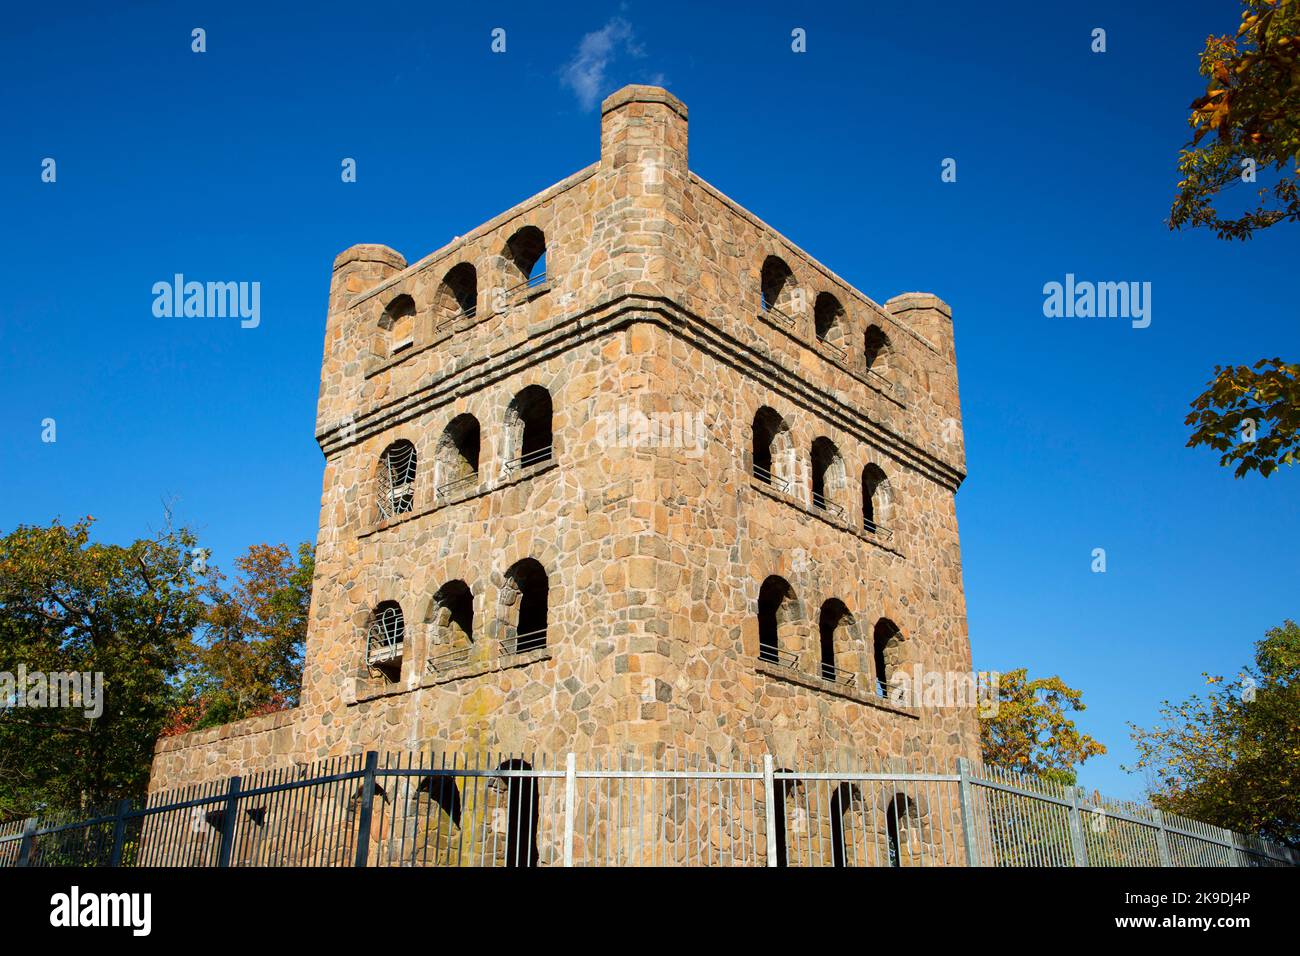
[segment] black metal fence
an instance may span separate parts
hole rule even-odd
[[[757,763],[724,769],[684,758],[668,763],[594,760],[580,769],[572,753],[561,765],[535,755],[388,755],[371,752],[179,789],[78,819],[50,816],[0,825],[0,866],[572,866],[709,865],[734,866],[1286,866],[1300,864],[1297,851],[1138,805],[1089,797],[1083,792],[960,761],[955,774],[931,764],[905,766],[896,760],[875,768],[778,768],[770,756]]]

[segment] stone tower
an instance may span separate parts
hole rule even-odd
[[[932,294],[904,293],[878,305],[688,169],[686,105],[661,88],[631,85],[602,103],[599,161],[411,264],[385,245],[355,245],[334,260],[315,433],[326,461],[302,701],[297,709],[159,742],[152,789],[371,749],[699,756],[724,762],[771,753],[783,766],[850,758],[931,757],[944,766],[979,752],[975,711],[885,693],[900,677],[971,672],[954,497],[965,471],[950,309]]]

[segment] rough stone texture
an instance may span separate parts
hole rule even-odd
[[[935,296],[911,292],[878,305],[687,170],[687,108],[663,89],[629,86],[603,104],[600,161],[411,265],[384,245],[357,245],[337,257],[331,283],[316,431],[326,462],[302,701],[297,710],[158,741],[151,784],[154,791],[367,750],[670,755],[684,753],[727,764],[774,753],[778,767],[924,757],[945,768],[979,752],[974,710],[898,706],[865,691],[876,678],[870,644],[875,623],[886,617],[902,630],[888,663],[942,672],[971,670],[953,495],[965,474],[950,311]],[[505,572],[523,557],[541,562],[549,583],[546,648],[509,654],[520,601]],[[506,469],[522,450],[510,403],[530,384],[546,387],[553,403],[553,457],[535,466]],[[398,438],[411,441],[419,455],[412,510],[381,522],[377,498],[381,454]],[[364,634],[371,611],[385,599],[400,602],[407,626],[400,673],[394,681],[367,667]],[[796,668],[759,661],[757,609],[760,586],[770,574],[785,578],[795,598],[781,613],[780,646],[800,658]],[[441,439],[448,423],[471,413],[482,429],[478,481],[440,498],[435,489],[460,473]],[[676,448],[612,435],[611,424],[637,412],[678,423],[701,417],[707,441]],[[751,476],[753,422],[761,407],[773,408],[786,425],[774,469],[787,491]],[[852,688],[819,677],[818,610],[834,598],[850,612],[835,636],[836,665],[857,676]],[[547,279],[529,287],[506,242],[528,225],[545,234]],[[457,633],[433,596],[451,581],[463,581],[473,593],[473,640]],[[811,506],[811,445],[824,436],[839,452],[824,489],[843,517]],[[781,258],[793,273],[776,304],[791,320],[762,305],[760,271],[768,255]],[[864,531],[863,470],[870,463],[888,477],[874,516],[894,537]],[[443,279],[466,261],[477,270],[477,297],[470,315]],[[864,351],[873,324],[889,344],[868,373]],[[460,649],[465,661],[430,673],[427,658]],[[414,315],[402,315],[402,295],[414,302]]]

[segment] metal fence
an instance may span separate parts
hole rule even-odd
[[[770,756],[757,763],[722,768],[685,756],[674,762],[594,759],[580,769],[575,754],[560,764],[529,755],[388,755],[372,752],[176,790],[81,819],[52,816],[0,824],[0,866],[1284,866],[1300,864],[1296,851],[1142,806],[1089,797],[1081,791],[959,761],[955,774],[928,763],[858,769],[778,768]]]

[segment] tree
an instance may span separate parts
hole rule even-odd
[[[1209,36],[1200,57],[1200,72],[1208,81],[1206,92],[1190,104],[1193,136],[1180,153],[1179,168],[1182,177],[1169,221],[1170,228],[1209,227],[1222,239],[1249,239],[1257,229],[1300,218],[1300,80],[1300,0],[1243,0],[1242,22],[1235,36]],[[1259,189],[1259,204],[1234,218],[1221,213],[1214,204],[1229,187],[1254,182],[1256,170],[1273,171],[1277,182]]]
[[[1075,785],[1076,767],[1092,757],[1106,752],[1105,746],[1076,728],[1066,711],[1083,711],[1082,692],[1067,686],[1059,676],[1029,680],[1026,667],[1001,674],[997,687],[996,708],[987,708],[980,713],[982,756],[986,763],[1065,785]]]
[[[1256,833],[1287,846],[1300,846],[1300,626],[1290,619],[1268,631],[1256,645],[1254,668],[1245,667],[1234,683],[1206,674],[1206,684],[1216,689],[1203,698],[1197,694],[1178,704],[1162,702],[1160,724],[1149,730],[1130,724],[1140,758],[1133,769],[1152,774],[1149,797],[1157,808],[1241,832]]]
[[[1293,465],[1300,457],[1300,364],[1286,364],[1279,358],[1259,360],[1254,366],[1216,367],[1215,376],[1204,393],[1193,402],[1185,423],[1195,427],[1187,447],[1205,445],[1222,452],[1219,463],[1225,467],[1236,461],[1235,476],[1239,478],[1254,470],[1266,478],[1282,464]]]
[[[313,547],[305,542],[298,547],[297,560],[286,545],[253,545],[235,562],[241,576],[232,589],[226,589],[224,576],[214,570],[205,591],[206,613],[199,632],[186,648],[185,665],[180,683],[181,701],[164,731],[165,735],[187,732],[296,706],[300,692],[303,654],[310,604],[314,562]]]
[[[48,527],[21,526],[0,539],[0,670],[15,680],[18,672],[49,674],[70,672],[103,674],[103,713],[87,718],[85,707],[18,706],[19,694],[0,702],[0,818],[29,814],[43,807],[76,813],[145,791],[154,741],[175,699],[169,679],[177,671],[183,648],[204,613],[199,584],[202,566],[194,561],[194,538],[188,531],[174,530],[124,546],[90,543],[93,518],[87,517],[68,528],[56,521]]]
[[[1208,80],[1206,92],[1190,104],[1193,138],[1180,153],[1179,168],[1183,178],[1171,211],[1170,228],[1209,226],[1220,239],[1249,239],[1257,229],[1300,219],[1300,40],[1300,0],[1243,0],[1242,22],[1235,36],[1210,36],[1200,57],[1200,71]],[[1185,423],[1193,428],[1187,447],[1206,445],[1221,452],[1220,465],[1236,464],[1236,478],[1254,471],[1267,478],[1281,464],[1294,465],[1298,451],[1297,428],[1300,423],[1300,366],[1272,357],[1247,366],[1218,366],[1206,390],[1193,401]],[[1229,188],[1254,181],[1259,170],[1277,181],[1259,189],[1259,206],[1232,219],[1213,206]]]

